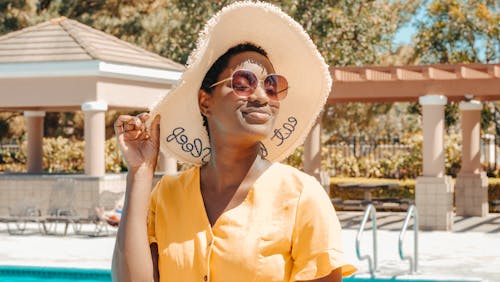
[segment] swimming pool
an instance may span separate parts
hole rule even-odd
[[[89,282],[111,282],[111,277],[110,270],[100,269],[85,269],[65,268],[43,267],[17,266],[0,266],[0,281],[5,282],[68,282],[72,281]],[[479,281],[477,280],[468,280],[432,279],[411,279],[389,278],[369,278],[357,277],[348,277],[343,279],[343,282],[446,282],[462,282]]]
[[[109,270],[97,269],[84,269],[64,268],[42,267],[14,266],[0,266],[0,281],[5,282],[40,282],[44,281],[49,282],[67,282],[71,281],[92,282],[111,282],[111,275]]]

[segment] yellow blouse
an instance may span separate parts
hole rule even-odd
[[[150,243],[156,242],[158,246],[159,260],[158,265],[161,281],[228,281],[233,282],[260,281],[288,281],[316,279],[327,275],[333,270],[341,266],[344,277],[353,273],[357,268],[345,262],[342,250],[341,229],[338,219],[325,191],[316,179],[289,166],[274,162],[256,181],[249,191],[244,201],[238,206],[223,213],[211,227],[207,217],[200,189],[200,168],[196,167],[175,176],[164,176],[152,191],[148,221],[148,234]]]

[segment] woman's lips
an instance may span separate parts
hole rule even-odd
[[[264,123],[270,120],[271,118],[271,113],[267,111],[263,110],[244,110],[243,112],[242,110],[243,117],[248,121],[254,123]]]

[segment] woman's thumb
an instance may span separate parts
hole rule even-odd
[[[161,118],[159,114],[157,114],[151,124],[151,137],[154,142],[158,144],[159,144],[160,132],[160,120]]]

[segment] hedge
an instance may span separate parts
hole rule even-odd
[[[371,195],[375,198],[393,198],[408,199],[415,200],[415,190],[416,180],[413,179],[401,180],[378,178],[332,177],[330,180],[330,198],[353,199],[363,199],[363,191],[359,190],[348,191],[344,189],[337,189],[337,184],[350,183],[359,183],[364,184],[368,183],[372,184],[383,183],[397,183],[400,187],[396,189],[384,189],[374,190]],[[500,200],[500,178],[488,178],[488,201],[491,202]],[[493,211],[490,206],[490,212]]]

